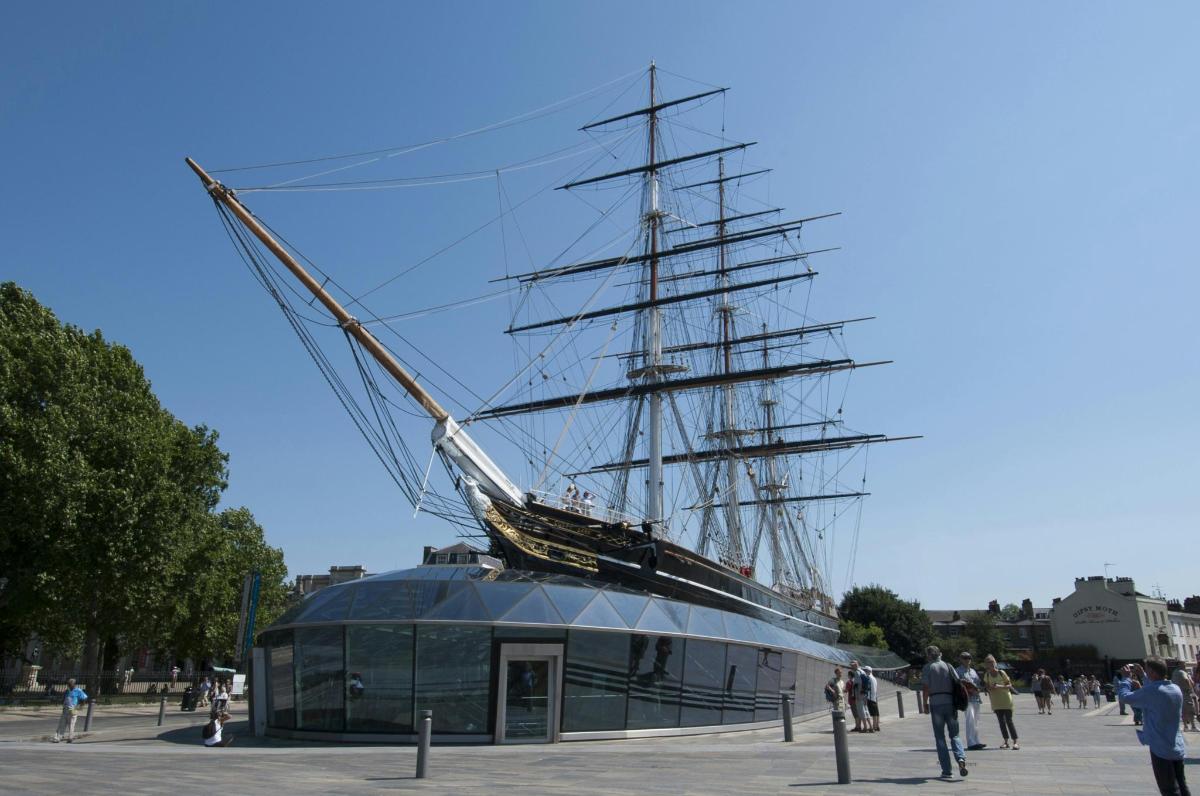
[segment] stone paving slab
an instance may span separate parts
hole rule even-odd
[[[1036,714],[1031,697],[1019,697],[1015,719],[1021,738],[1021,751],[999,750],[996,718],[984,707],[980,733],[989,748],[969,754],[970,776],[940,781],[928,717],[912,714],[904,720],[885,716],[882,734],[850,735],[854,783],[837,786],[829,717],[797,724],[795,744],[781,743],[782,730],[676,738],[567,743],[549,746],[436,746],[432,751],[429,780],[414,780],[415,750],[411,747],[340,745],[239,737],[230,748],[203,749],[197,725],[156,728],[153,714],[110,719],[106,728],[73,745],[32,742],[12,724],[0,721],[0,792],[26,794],[82,792],[143,794],[214,789],[236,793],[404,793],[453,794],[481,791],[511,791],[515,794],[725,794],[819,796],[962,794],[1071,794],[1139,796],[1156,794],[1146,749],[1137,744],[1130,717],[1120,717],[1114,704],[1090,711],[1065,710],[1046,717]],[[1189,758],[1189,777],[1200,783],[1200,768]],[[244,720],[230,725],[235,735],[247,732]],[[1200,734],[1188,734],[1188,738],[1200,749]]]

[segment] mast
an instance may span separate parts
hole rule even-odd
[[[653,305],[649,308],[646,335],[646,344],[648,364],[647,380],[651,387],[648,410],[648,459],[646,520],[661,530],[663,522],[662,404],[662,394],[652,387],[659,381],[662,358],[661,324],[660,309],[656,303],[658,299],[658,228],[660,219],[658,179],[656,165],[657,110],[655,106],[655,87],[656,67],[652,61],[649,73],[649,84],[648,155],[647,185],[649,192],[649,209],[647,216],[649,243],[649,300]]]
[[[523,503],[523,493],[462,429],[454,419],[407,371],[376,338],[327,291],[307,271],[262,225],[240,201],[232,191],[214,179],[190,157],[185,161],[201,180],[211,197],[231,212],[314,296],[334,317],[342,330],[360,344],[403,388],[434,421],[433,445],[447,456],[468,476],[475,480],[489,497],[504,499],[518,505]]]
[[[746,564],[743,548],[741,529],[741,509],[738,498],[738,460],[732,452],[737,443],[737,426],[734,410],[734,386],[727,383],[721,387],[722,407],[722,430],[725,436],[725,445],[730,452],[725,461],[726,489],[725,510],[727,534],[733,563],[739,567]],[[729,283],[726,258],[726,247],[723,243],[717,250],[718,258],[718,285],[723,291],[719,308],[721,329],[719,338],[722,344],[723,373],[727,375],[732,372],[732,308],[728,291]],[[718,239],[725,240],[727,234],[724,156],[718,157]]]

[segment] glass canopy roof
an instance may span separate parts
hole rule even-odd
[[[286,611],[272,627],[357,621],[475,622],[614,630],[708,638],[793,650],[834,663],[847,663],[853,658],[884,670],[908,665],[895,655],[868,656],[857,650],[852,653],[753,618],[635,591],[618,585],[562,575],[471,566],[430,565],[386,573],[325,588]]]

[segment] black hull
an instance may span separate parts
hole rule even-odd
[[[654,539],[625,525],[601,523],[574,513],[536,503],[520,509],[496,506],[499,512],[489,514],[485,527],[508,567],[597,579],[661,596],[755,618],[823,643],[834,644],[838,637],[838,619],[806,606],[697,553],[664,540]]]

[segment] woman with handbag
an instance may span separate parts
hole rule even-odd
[[[1010,748],[1010,737],[1012,750],[1019,750],[1018,736],[1013,720],[1013,703],[1012,694],[1014,689],[1008,674],[998,669],[996,659],[989,654],[984,661],[987,668],[984,677],[984,684],[987,689],[990,705],[997,717],[1004,742],[1000,748],[1005,749]]]

